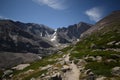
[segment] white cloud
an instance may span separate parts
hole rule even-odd
[[[3,16],[0,16],[0,19],[9,19]]]
[[[2,17],[4,16],[0,16],[0,19],[4,18]]]
[[[64,4],[66,0],[31,0],[41,5],[47,5],[47,6],[57,10],[61,10],[66,9],[66,6]]]
[[[93,8],[92,8],[86,11],[85,14],[89,16],[90,20],[93,21],[97,22],[98,21],[102,18],[103,12],[101,8],[95,7]]]

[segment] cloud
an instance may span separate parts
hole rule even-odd
[[[47,6],[57,10],[61,10],[66,9],[66,8],[65,4],[64,4],[66,0],[31,0],[41,5],[47,5]]]
[[[0,16],[0,19],[9,19],[3,16]]]
[[[89,15],[90,20],[93,21],[97,22],[98,21],[102,18],[103,12],[103,10],[101,8],[95,7],[93,8],[92,8],[86,11],[85,13],[88,17]]]

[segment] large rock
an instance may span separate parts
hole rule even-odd
[[[27,67],[31,65],[29,64],[20,64],[16,66],[11,69],[19,70],[22,70]]]

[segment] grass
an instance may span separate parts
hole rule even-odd
[[[69,46],[65,48],[61,50],[59,50],[65,53],[67,53],[67,50],[68,52],[71,48],[72,50],[72,46]]]
[[[16,77],[18,76],[18,75],[23,73],[29,70],[30,69],[34,70],[35,72],[29,75],[24,75],[26,76],[24,80],[28,80],[33,77],[37,77],[43,73],[47,71],[39,71],[39,68],[42,67],[43,67],[49,64],[53,64],[57,62],[54,60],[60,57],[62,57],[63,54],[53,54],[45,57],[41,60],[40,60],[30,63],[30,66],[29,66],[22,70],[14,70],[13,74],[15,78]],[[50,59],[51,59],[51,60],[50,61]]]
[[[27,75],[26,75],[23,80],[30,80],[30,78],[35,77],[35,78],[39,76],[43,73],[44,73],[48,72],[46,70],[40,71],[39,72],[39,67],[41,67],[45,66],[49,64],[53,64],[57,62],[54,60],[63,56],[63,55],[68,53],[68,51],[70,51],[73,47],[73,50],[71,52],[70,57],[71,55],[70,59],[74,60],[82,58],[87,55],[96,57],[97,56],[102,56],[103,60],[103,61],[98,63],[98,62],[90,60],[86,61],[89,63],[86,65],[86,69],[92,69],[92,70],[95,74],[100,75],[109,76],[107,77],[114,76],[111,73],[111,69],[116,66],[120,66],[120,62],[112,62],[106,63],[105,60],[108,59],[113,59],[119,61],[120,59],[110,54],[120,54],[120,52],[110,51],[103,51],[103,49],[110,48],[115,48],[113,49],[120,48],[120,45],[116,45],[112,44],[113,45],[107,45],[108,42],[114,41],[119,42],[120,40],[120,33],[117,32],[120,32],[120,27],[118,30],[118,26],[120,26],[120,23],[116,23],[115,25],[113,24],[110,26],[108,26],[99,31],[96,32],[90,35],[79,42],[74,46],[76,47],[72,46],[72,45],[61,50],[64,54],[53,54],[46,57],[41,60],[31,63],[31,65],[24,69],[19,71],[14,71],[14,76],[16,76],[20,73],[22,73],[30,69],[32,69],[36,71],[31,74]],[[54,65],[60,67],[63,65],[58,64],[56,65]],[[92,50],[97,50],[95,49],[99,49],[99,51],[94,51]],[[79,61],[75,61],[76,64]],[[91,46],[94,44],[94,47]],[[1,76],[1,71],[0,74]],[[51,59],[53,60],[50,60]]]
[[[112,77],[114,75],[111,74],[111,70],[113,67],[120,66],[120,61],[119,63],[113,62],[108,63],[102,62],[97,63],[99,62],[91,62],[86,65],[86,69],[91,69],[95,74],[100,75],[107,76],[108,77]]]
[[[22,79],[23,80],[30,80],[32,78],[36,78],[43,74],[44,73],[48,72],[46,71],[48,70],[43,70],[41,71],[37,71],[33,73]]]
[[[1,72],[0,70],[0,80],[3,74],[2,70]]]

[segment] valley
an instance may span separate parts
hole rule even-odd
[[[120,80],[120,11],[114,11],[109,15],[99,21],[94,25],[93,25],[86,23],[81,22],[77,24],[68,26],[67,28],[59,28],[56,30],[50,29],[47,27],[42,25],[34,24],[28,24],[17,22],[9,21],[0,21],[0,31],[1,29],[0,38],[0,43],[1,41],[0,48],[0,58],[0,62],[7,64],[8,64],[10,60],[12,62],[16,61],[20,61],[19,63],[17,62],[18,64],[11,63],[12,66],[7,67],[7,68],[2,65],[0,71],[0,79],[5,80]],[[18,36],[18,39],[16,39],[16,36]],[[6,55],[8,57],[10,58],[6,58]],[[23,55],[20,54],[22,53]]]

